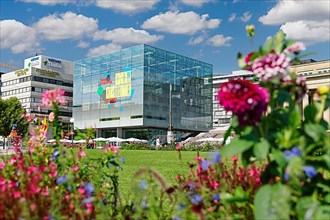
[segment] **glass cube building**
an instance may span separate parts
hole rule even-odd
[[[98,137],[109,137],[116,136],[125,138],[130,137],[142,138],[150,140],[156,137],[163,137],[171,125],[179,140],[184,133],[206,131],[212,128],[212,85],[213,65],[144,44],[124,49],[104,55],[88,58],[76,61],[74,67],[74,85],[73,116],[75,120],[74,126],[79,129],[96,128]]]

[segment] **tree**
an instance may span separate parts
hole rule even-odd
[[[12,124],[16,124],[18,129],[18,132],[21,133],[25,134],[27,131],[29,122],[25,121],[27,120],[21,115],[25,113],[25,109],[22,106],[20,102],[16,97],[12,97],[6,100],[3,100],[0,96],[0,135],[7,136],[10,134],[12,128]]]

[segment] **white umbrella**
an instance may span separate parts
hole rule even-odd
[[[46,142],[48,143],[52,143],[57,141],[55,139],[51,139]]]
[[[102,137],[99,137],[92,140],[96,141],[107,141],[107,139]]]
[[[223,140],[223,138],[214,138],[211,137],[207,138],[203,138],[196,141],[197,142],[222,142]]]
[[[111,137],[106,139],[108,142],[122,142],[125,140],[117,137]]]
[[[148,141],[147,140],[143,140],[135,138],[127,138],[129,139],[125,139],[124,141],[131,142],[135,142],[148,143]]]
[[[72,142],[77,143],[85,143],[87,141],[85,140],[75,140]]]

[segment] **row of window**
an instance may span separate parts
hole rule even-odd
[[[21,88],[8,91],[2,93],[3,96],[9,96],[17,94],[21,94],[26,92],[30,92],[31,91],[31,87],[23,87],[25,88]]]
[[[3,87],[12,85],[25,82],[30,81],[31,81],[31,76],[26,76],[28,77],[24,77],[8,81],[4,82],[3,83],[2,85]]]
[[[47,83],[57,85],[65,86],[69,87],[73,87],[73,83],[71,82],[66,82],[59,80],[46,78],[38,76],[32,76],[32,81]],[[29,81],[31,81],[31,76],[26,76],[28,77],[23,77],[16,79],[7,81],[2,84],[3,87],[17,84]]]
[[[22,94],[23,93],[32,91],[33,92],[42,93],[50,89],[45,88],[35,87],[23,87],[25,88],[20,88],[8,91],[2,93],[2,96],[9,96],[18,94]],[[72,97],[73,97],[73,93],[71,92],[65,92],[65,96]]]
[[[43,113],[48,114],[52,111],[50,110],[44,109],[40,109],[40,110],[36,108],[32,108],[31,111],[31,113]],[[59,111],[59,116],[72,117],[72,112],[67,112]]]

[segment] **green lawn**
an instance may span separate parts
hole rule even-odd
[[[175,178],[177,174],[183,174],[187,175],[189,170],[187,162],[193,162],[198,152],[191,152],[185,151],[181,152],[182,158],[182,163],[180,162],[178,152],[174,151],[161,151],[133,150],[121,150],[118,157],[124,157],[126,160],[125,164],[122,164],[123,170],[119,172],[119,180],[120,190],[123,195],[127,195],[130,191],[132,181],[134,175],[139,168],[148,168],[152,169],[156,171],[165,179],[168,184],[171,184],[175,182]],[[103,152],[103,150],[97,149],[91,150],[86,150],[88,157],[92,158],[96,158],[100,156]],[[208,153],[201,152],[199,156],[206,157]]]

